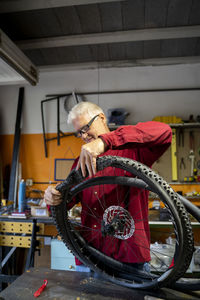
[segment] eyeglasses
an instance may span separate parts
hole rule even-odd
[[[87,123],[89,124],[84,125],[81,129],[76,132],[75,131],[75,135],[76,137],[80,137],[83,135],[81,134],[87,133],[90,128],[92,124],[96,118],[96,117],[100,116],[98,115],[100,114],[96,115]]]

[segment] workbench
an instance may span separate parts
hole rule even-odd
[[[52,218],[40,218],[32,217],[25,219],[20,218],[4,217],[0,216],[0,292],[3,288],[2,283],[9,283],[13,281],[17,278],[18,274],[22,274],[23,270],[27,270],[31,267],[34,267],[34,260],[35,252],[44,246],[44,237],[48,236],[52,237],[57,235],[57,231]],[[17,271],[18,262],[16,262],[16,257],[12,257],[15,255],[17,248],[28,248],[28,252],[26,258],[25,266],[23,267],[24,260],[20,262],[21,269]],[[11,273],[8,269],[8,260],[9,262],[9,269],[11,269]]]
[[[200,299],[200,292],[186,293],[165,288],[155,291],[136,290],[119,286],[109,282],[101,278],[94,278],[91,273],[63,271],[57,271],[44,268],[31,268],[25,272],[19,277],[8,287],[0,293],[0,300],[27,300],[36,299],[33,295],[35,291],[39,289],[43,283],[44,279],[48,279],[48,283],[46,287],[38,298],[42,300],[73,300],[112,300],[116,299],[121,300],[127,299],[128,300],[133,299],[140,300],[173,299],[177,300],[186,299],[194,299],[192,300]]]
[[[107,299],[105,300],[118,299],[140,299],[151,300],[160,298],[161,299],[200,299],[200,292],[186,293],[164,288],[158,291],[143,291],[126,288],[116,285],[104,280],[103,278],[94,278],[91,273],[85,273],[53,270],[46,268],[32,268],[35,266],[28,263],[30,267],[20,276],[16,279],[15,275],[9,286],[0,293],[0,300],[1,300],[1,297],[6,300],[13,299],[27,300],[36,299],[33,295],[36,290],[42,285],[45,278],[49,281],[47,286],[38,299],[63,299],[84,300],[91,299],[100,300]],[[1,227],[4,229],[5,223],[10,222],[15,224],[22,223],[22,229],[24,224],[32,224],[34,220],[38,226],[39,225],[40,230],[37,234],[41,237],[48,236],[57,236],[57,231],[52,218],[34,218],[24,219],[0,218]],[[165,222],[151,222],[150,227],[162,226],[167,227],[169,223]],[[193,230],[194,228],[196,224],[193,224]],[[32,251],[33,257],[34,255],[34,251]],[[197,227],[199,228],[199,223]]]

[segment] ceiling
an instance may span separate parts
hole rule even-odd
[[[18,46],[34,64],[42,69],[62,66],[77,67],[75,66],[89,67],[103,65],[107,66],[132,65],[155,65],[200,62],[200,0],[127,0],[122,1],[116,0],[39,0],[14,0],[4,1],[0,0],[0,27]]]

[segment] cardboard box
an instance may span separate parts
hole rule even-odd
[[[49,212],[47,208],[48,207],[35,206],[31,206],[31,214],[32,216],[43,217],[49,217]]]

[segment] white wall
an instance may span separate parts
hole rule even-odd
[[[28,84],[24,85],[25,89],[25,100],[24,105],[22,133],[42,133],[42,128],[40,106],[41,100],[45,99],[46,94],[64,93],[74,91],[81,92],[111,90],[150,89],[185,88],[200,87],[200,64],[193,64],[189,65],[178,65],[150,67],[134,67],[93,70],[81,70],[41,73],[39,85],[33,87]],[[147,121],[158,115],[176,115],[186,120],[191,113],[195,117],[200,114],[200,91],[182,91],[180,92],[138,93],[91,96],[86,99],[98,103],[106,112],[108,108],[124,107],[130,114],[126,121],[127,124],[133,124],[139,121]],[[10,134],[14,133],[17,108],[18,92],[20,85],[9,85],[5,86],[0,86],[0,134]],[[47,132],[56,132],[56,103],[45,104],[45,113]],[[60,105],[62,110],[61,117],[61,127],[63,131],[72,131],[72,127],[66,125],[66,115],[63,109],[63,100]]]

